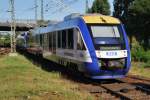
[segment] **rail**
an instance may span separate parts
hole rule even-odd
[[[10,52],[10,48],[0,48],[0,56],[3,55],[5,55],[9,53]]]

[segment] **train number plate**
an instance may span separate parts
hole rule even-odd
[[[122,58],[127,57],[127,50],[114,50],[112,51],[100,51],[96,52],[97,56],[97,57],[102,58]]]
[[[109,51],[111,52],[106,52],[106,56],[113,57],[113,56],[117,56],[118,55],[117,52],[113,52]]]

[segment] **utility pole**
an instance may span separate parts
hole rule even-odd
[[[89,7],[89,5],[88,0],[86,0],[86,13],[88,13]]]
[[[44,18],[44,14],[43,9],[44,11],[43,4],[43,0],[41,0],[41,19],[43,22]]]
[[[10,36],[11,40],[11,53],[15,53],[16,51],[16,33],[15,32],[16,28],[15,15],[14,2],[14,0],[10,0],[10,7],[11,11],[10,9],[11,17],[11,38]]]
[[[43,0],[41,0],[41,18],[39,23],[37,23],[41,26],[45,25],[44,24],[44,11],[43,4]]]
[[[38,17],[37,12],[37,6],[38,8],[37,4],[37,0],[35,0],[35,20],[37,25],[37,18],[38,20],[37,15]]]

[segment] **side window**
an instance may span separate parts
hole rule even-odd
[[[64,29],[62,32],[62,48],[66,48],[66,31]]]
[[[77,50],[86,50],[85,46],[82,39],[80,31],[77,29],[74,30],[74,31],[77,35]]]
[[[49,51],[47,50],[49,50],[49,46],[47,45],[49,45],[48,40],[48,33],[45,33],[44,36],[44,42],[45,50]]]
[[[42,34],[40,34],[40,45],[42,48],[42,42],[43,38],[42,40]]]
[[[45,41],[46,37],[46,34],[44,32],[43,37],[43,49],[46,50],[46,45]]]
[[[44,34],[42,34],[42,46],[44,50]]]
[[[56,32],[53,32],[52,36],[53,34],[53,52],[55,52],[56,48]]]
[[[49,51],[52,51],[52,33],[48,33],[49,35]]]
[[[58,48],[61,48],[61,42],[62,32],[60,31],[58,31],[57,39],[58,41]]]
[[[67,38],[68,42],[67,40],[68,44],[68,49],[73,49],[74,45],[73,46],[74,42],[73,35],[74,37],[73,29],[68,29],[68,38],[67,36],[68,40]]]
[[[39,44],[38,41],[39,40],[38,37],[40,35],[36,35],[32,37],[33,39],[33,43],[30,39],[29,43],[31,47],[31,45],[37,46]]]
[[[39,47],[40,44],[40,35],[37,35],[36,42]]]

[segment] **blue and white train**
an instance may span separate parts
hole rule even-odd
[[[32,30],[32,35],[33,36],[29,37],[29,41],[31,38],[33,42],[28,43],[27,49],[29,49],[31,53],[37,54],[41,54],[45,58],[60,64],[62,64],[73,69],[75,69],[83,73],[84,73],[84,75],[93,79],[106,79],[123,78],[128,72],[130,68],[131,61],[129,45],[127,36],[125,31],[123,25],[118,19],[112,17],[99,14],[92,14],[82,15],[76,14],[72,14],[66,17],[65,16],[64,21],[53,24],[51,24],[45,27],[35,28],[37,29]]]

